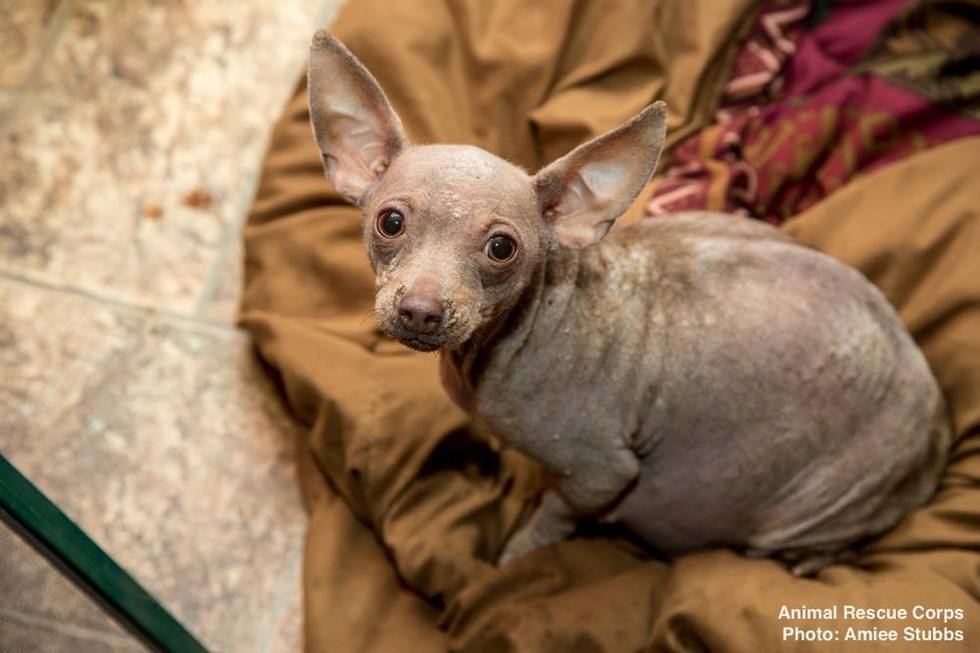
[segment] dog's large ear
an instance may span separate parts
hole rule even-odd
[[[597,242],[606,234],[616,219],[626,211],[653,175],[663,146],[666,128],[666,105],[658,100],[624,125],[581,145],[568,154],[545,167],[534,178],[535,188],[543,218],[550,223],[561,243],[573,247],[584,247]]]
[[[375,79],[359,61],[337,40],[323,29],[315,34],[310,52],[308,79],[310,115],[314,135],[320,149],[327,176],[340,194],[359,205],[368,187],[380,177],[407,143],[401,123]]]

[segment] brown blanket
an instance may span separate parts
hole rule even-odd
[[[794,237],[857,267],[885,291],[925,351],[949,402],[958,437],[943,484],[933,502],[866,547],[856,565],[830,567],[814,579],[793,578],[775,561],[745,559],[723,549],[688,556],[669,564],[651,558],[624,539],[586,536],[543,550],[500,570],[490,563],[544,481],[537,466],[473,426],[440,389],[436,356],[411,351],[378,335],[373,320],[373,278],[361,244],[361,217],[330,191],[308,126],[305,87],[300,88],[277,126],[255,205],[246,230],[246,274],[241,321],[278,377],[291,409],[310,429],[298,447],[305,499],[311,516],[305,559],[305,631],[308,651],[805,651],[836,647],[783,639],[784,626],[838,631],[837,651],[976,651],[980,645],[980,186],[980,138],[959,138],[925,148],[850,181],[784,223]],[[712,124],[739,48],[757,16],[756,2],[728,2],[466,2],[351,0],[332,29],[376,75],[416,142],[465,142],[480,145],[531,169],[628,118],[656,97],[668,102],[672,145]],[[780,608],[845,606],[880,608],[947,608],[963,610],[961,619],[856,620],[843,617],[813,621],[779,618]],[[906,627],[958,630],[965,641],[936,644],[902,641]],[[898,629],[899,643],[845,642],[847,627]]]

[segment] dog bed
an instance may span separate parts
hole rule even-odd
[[[794,578],[779,564],[717,549],[662,562],[614,531],[589,532],[498,569],[491,563],[546,481],[539,467],[480,429],[450,402],[440,385],[436,355],[413,352],[379,335],[373,320],[373,276],[361,243],[362,217],[329,188],[309,129],[305,86],[301,84],[277,125],[245,233],[245,276],[240,318],[305,431],[298,446],[303,494],[310,516],[304,561],[305,630],[307,651],[810,651],[813,638],[836,632],[835,651],[976,650],[980,643],[980,366],[980,87],[969,44],[980,40],[975,12],[952,2],[677,2],[638,0],[615,2],[465,2],[350,0],[331,29],[378,78],[414,142],[475,143],[532,170],[637,113],[655,98],[669,104],[669,150],[652,185],[623,221],[695,207],[723,210],[779,224],[793,237],[857,267],[884,291],[920,344],[947,398],[956,438],[943,481],[934,499],[884,536],[864,546],[854,564],[829,567],[813,578]],[[954,616],[857,619],[842,612],[844,607],[952,609]],[[898,630],[899,642],[850,641],[847,628]],[[907,627],[956,636],[940,645],[905,640]],[[801,607],[838,609],[813,620],[788,617],[781,611]]]

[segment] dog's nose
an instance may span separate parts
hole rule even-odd
[[[399,304],[398,316],[402,326],[417,333],[431,333],[440,325],[443,319],[444,309],[442,304],[439,300],[429,296],[410,294],[403,297]]]

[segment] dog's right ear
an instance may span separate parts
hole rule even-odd
[[[366,191],[384,172],[407,143],[401,123],[373,76],[341,43],[323,29],[315,34],[310,52],[308,82],[311,125],[319,147],[327,176],[341,195],[356,204],[360,204]]]

